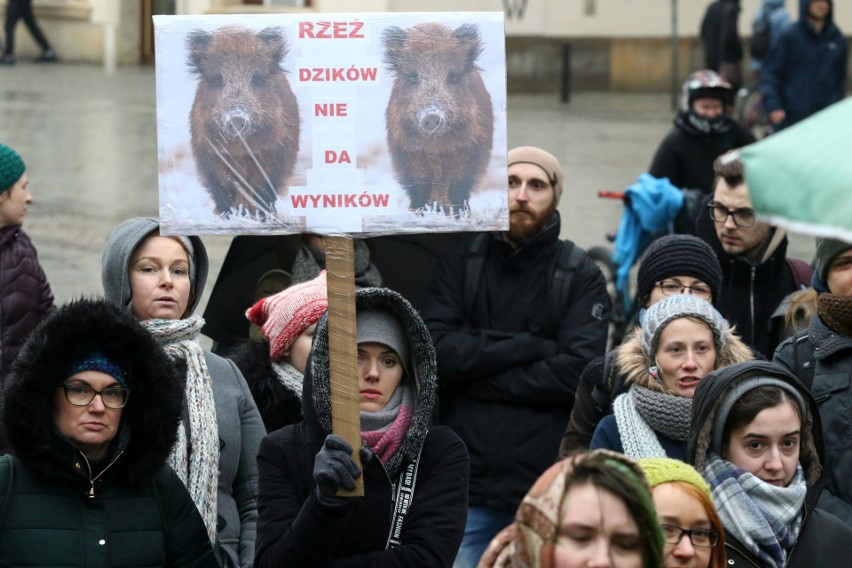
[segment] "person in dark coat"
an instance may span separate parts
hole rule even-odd
[[[741,62],[743,58],[743,50],[738,31],[738,19],[740,11],[740,0],[716,0],[708,6],[701,24],[700,35],[703,42],[705,54],[705,67],[720,74],[725,81],[732,85],[735,92],[742,83],[741,68]]]
[[[692,294],[713,304],[719,294],[722,276],[718,260],[712,248],[702,240],[692,235],[667,235],[656,240],[650,244],[639,265],[636,290],[636,303],[640,308],[637,323],[641,320],[642,314],[654,304],[674,294]],[[613,350],[604,356],[594,359],[586,366],[581,375],[568,425],[560,446],[559,456],[564,457],[574,450],[587,450],[598,423],[612,412],[612,402],[615,397],[625,392],[628,386],[624,373],[616,363],[617,351]],[[642,332],[637,326],[625,336],[623,343],[629,343]]]
[[[800,0],[800,19],[786,28],[763,62],[760,83],[763,105],[771,123],[778,129],[786,128],[843,99],[846,91],[848,56],[848,44],[843,34],[834,22],[832,0]]]
[[[258,327],[261,340],[247,340],[226,355],[239,367],[249,386],[267,431],[271,432],[285,426],[299,422],[302,418],[301,403],[304,374],[317,323],[328,307],[326,273],[324,269],[317,278],[291,286],[273,295],[260,300],[246,312],[247,319]]]
[[[730,104],[733,91],[730,84],[709,69],[693,72],[684,82],[680,110],[674,120],[674,126],[661,143],[654,156],[648,173],[657,178],[668,178],[673,185],[681,189],[698,189],[707,194],[713,191],[714,172],[713,165],[718,156],[728,151],[755,142],[754,134],[738,123],[727,113],[726,105]]]
[[[820,497],[819,506],[852,526],[852,438],[849,434],[852,420],[849,410],[852,403],[852,386],[849,379],[852,368],[852,243],[828,238],[818,238],[816,244],[817,269],[813,277],[814,290],[817,294],[816,310],[807,329],[781,344],[774,354],[773,361],[791,371],[805,383],[818,403],[825,443],[824,474],[826,488]]]
[[[414,308],[397,293],[387,289],[367,288],[355,292],[362,469],[351,458],[352,447],[332,432],[329,356],[329,333],[327,315],[319,320],[304,379],[303,404],[304,421],[272,432],[262,442],[258,458],[259,474],[257,568],[289,566],[451,567],[462,538],[467,511],[469,460],[464,444],[448,427],[428,427],[437,393],[435,354],[425,326]],[[336,497],[337,489],[355,489],[355,479],[364,475],[364,497]]]
[[[817,404],[806,388],[794,375],[775,364],[763,361],[751,361],[725,367],[712,373],[700,383],[695,393],[689,443],[690,462],[710,484],[714,502],[724,525],[728,567],[757,566],[799,568],[807,567],[848,566],[852,555],[852,530],[836,517],[816,507],[823,486],[821,481],[823,441]]]
[[[8,380],[2,418],[13,453],[0,459],[0,566],[156,566],[214,568],[218,566],[203,522],[184,484],[166,463],[176,437],[181,411],[182,386],[168,358],[146,330],[128,314],[101,300],[77,300],[58,309],[37,327],[25,345]]]
[[[597,265],[574,242],[559,240],[561,220],[556,208],[563,191],[564,171],[555,156],[539,148],[527,146],[512,149],[508,154],[510,228],[505,232],[481,233],[449,250],[436,269],[422,313],[436,347],[441,388],[441,423],[449,426],[462,438],[471,454],[470,508],[464,541],[455,566],[474,566],[495,534],[511,522],[522,498],[538,476],[552,463],[571,412],[579,377],[588,362],[605,352],[608,328],[606,317],[611,306],[604,279]]]

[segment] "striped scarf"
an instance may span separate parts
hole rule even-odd
[[[726,531],[761,560],[764,565],[773,568],[784,568],[787,553],[796,542],[803,520],[803,507],[807,489],[802,467],[798,466],[795,475],[787,487],[779,487],[769,484],[711,452],[702,474],[711,486],[713,500]]]
[[[178,438],[168,462],[187,488],[204,521],[211,542],[215,542],[217,531],[217,499],[219,460],[219,439],[215,403],[213,398],[212,385],[203,350],[196,341],[204,321],[200,316],[192,316],[186,319],[178,320],[152,319],[142,322],[171,359],[186,361],[185,401],[189,425],[189,440],[187,440],[186,425],[182,423],[178,428]]]

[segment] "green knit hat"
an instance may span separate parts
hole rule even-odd
[[[650,486],[652,489],[658,485],[669,482],[682,481],[694,486],[699,489],[709,497],[711,496],[710,487],[698,471],[688,464],[679,460],[668,458],[643,458],[636,461],[644,473]]]
[[[0,143],[0,192],[10,189],[21,177],[24,173],[26,168],[19,154],[9,146]]]

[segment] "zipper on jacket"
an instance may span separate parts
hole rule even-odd
[[[754,285],[756,277],[756,266],[751,266],[750,296],[750,311],[751,341],[753,344],[756,340],[755,333],[755,320],[754,297]]]
[[[789,566],[789,562],[794,553],[795,547],[801,534],[803,528],[805,527],[808,514],[806,505],[802,506],[803,513],[802,522],[800,526],[799,533],[785,560],[785,568]]]
[[[90,486],[87,496],[90,500],[95,498],[95,489],[94,484],[120,457],[123,453],[123,450],[120,450],[110,463],[96,476],[92,477],[92,472],[90,464],[85,455],[81,451],[81,455],[87,467]]]
[[[756,564],[751,558],[751,555],[744,552],[740,550],[736,547],[727,542],[726,541],[725,546],[737,552],[748,562],[753,566],[757,568],[761,568],[760,564]]]

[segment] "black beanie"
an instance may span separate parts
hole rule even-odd
[[[717,256],[709,245],[700,238],[690,235],[668,235],[651,242],[639,265],[637,281],[637,298],[641,303],[651,294],[656,282],[676,276],[688,276],[699,279],[708,285],[711,291],[713,304],[718,301],[722,278],[721,268]]]

